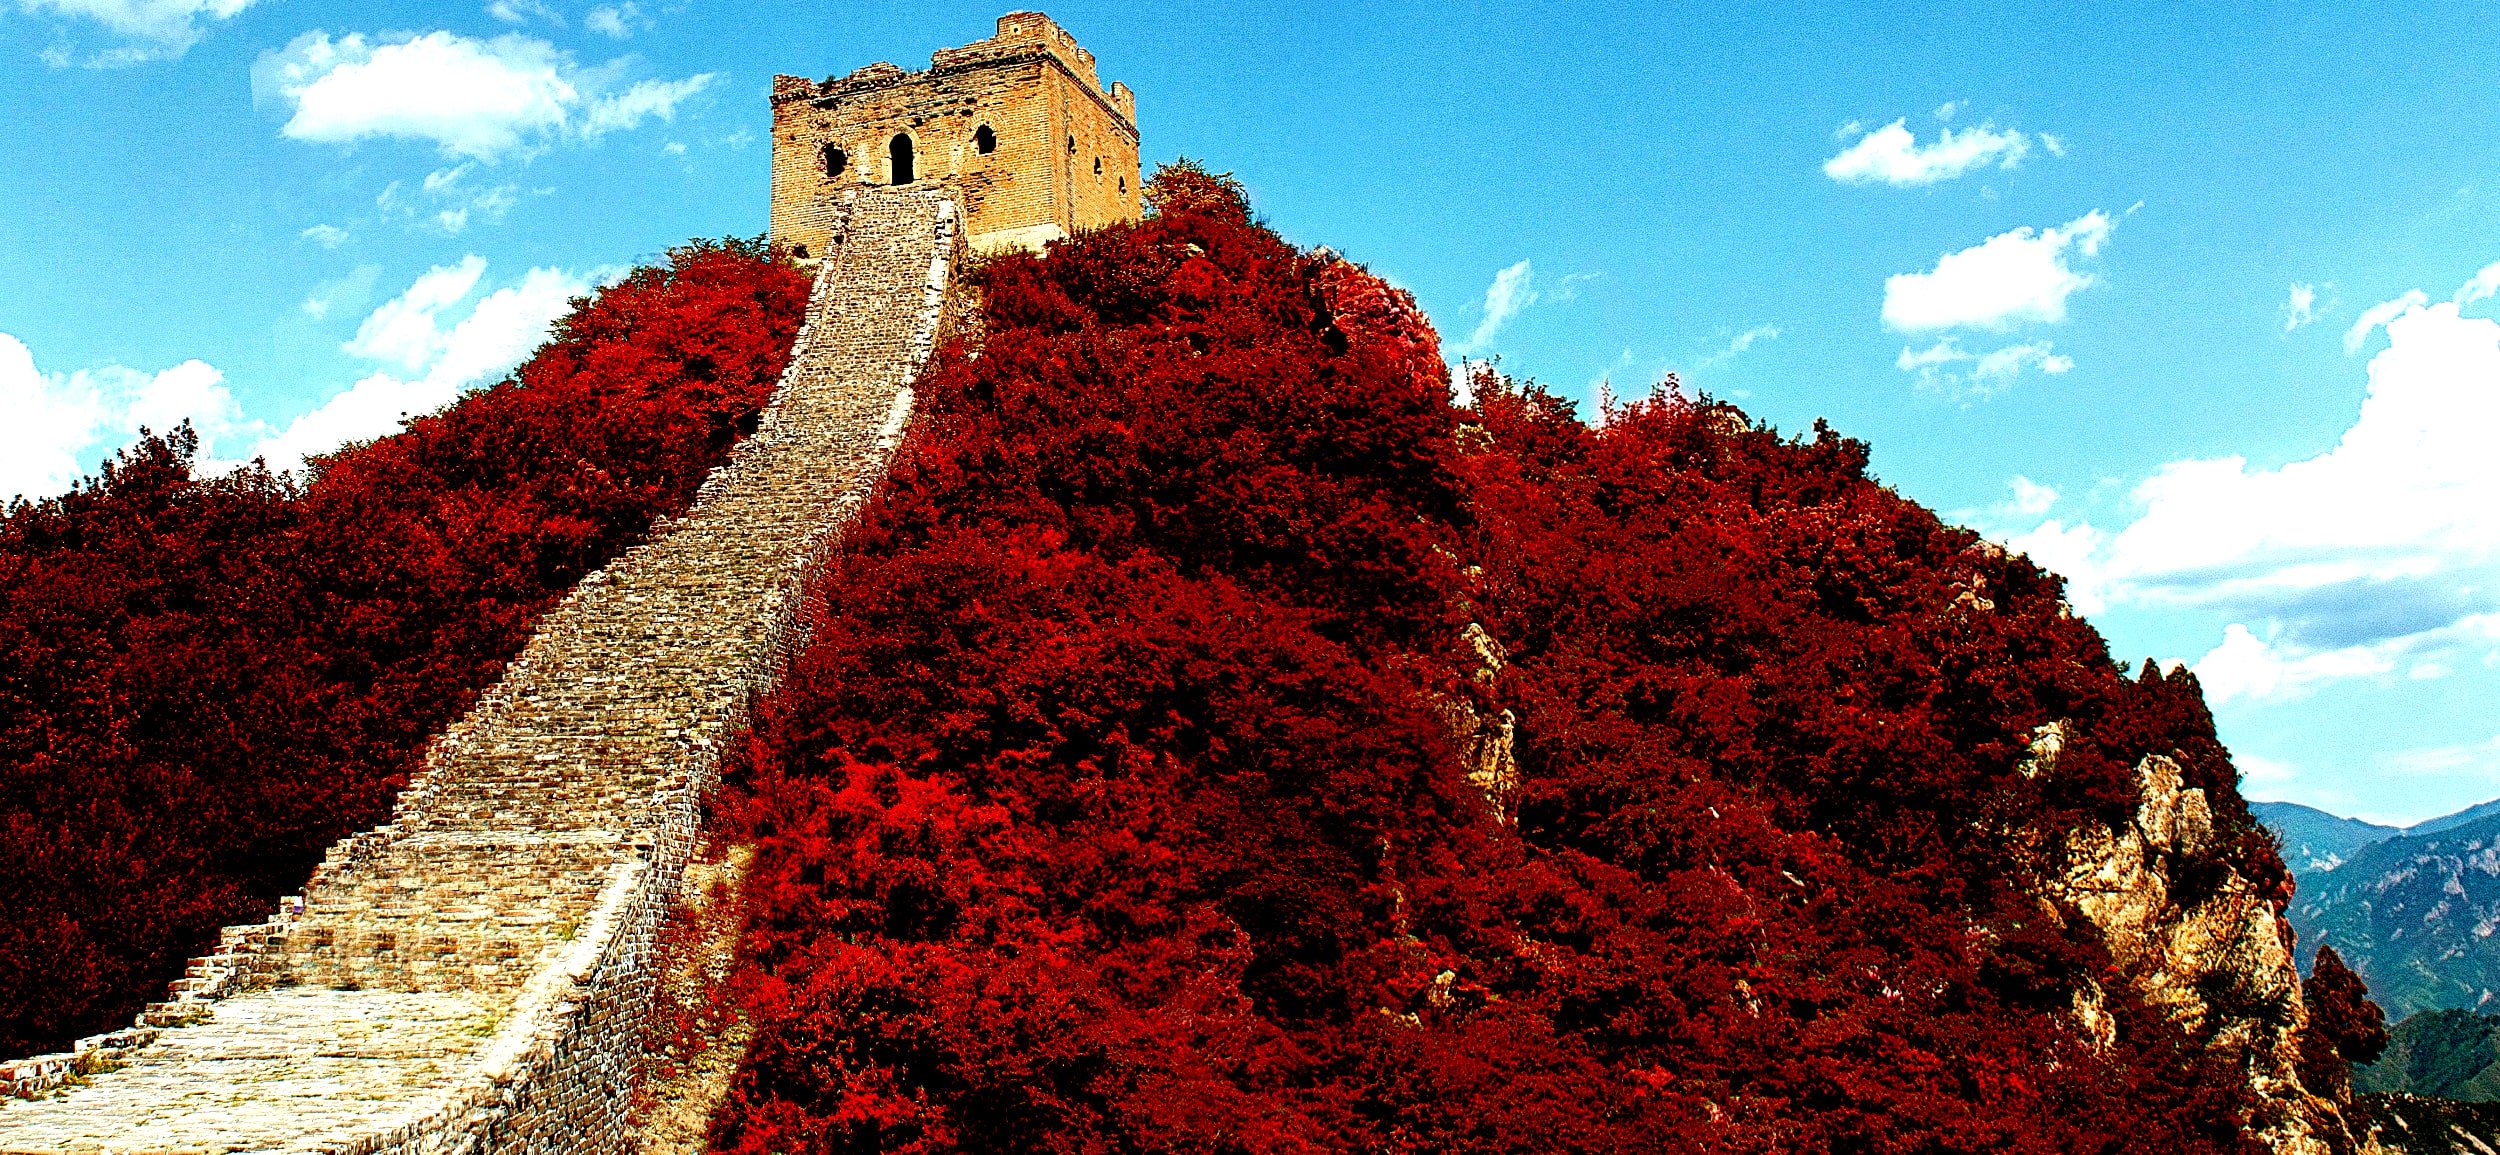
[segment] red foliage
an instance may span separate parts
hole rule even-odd
[[[2363,981],[2345,964],[2332,946],[2322,945],[2302,990],[2310,1018],[2302,1038],[2301,1073],[2305,1084],[2314,1088],[2344,1087],[2348,1084],[2350,1066],[2375,1062],[2383,1053],[2390,1039],[2382,1010],[2369,999]]]
[[[2247,816],[2191,678],[2130,680],[2060,601],[2060,584],[1869,480],[1864,447],[1828,432],[1786,441],[1721,404],[1654,398],[1590,430],[1553,396],[1487,378],[1474,411],[1453,411],[1430,329],[1401,293],[1325,255],[1297,253],[1252,221],[1236,187],[1189,167],[1158,176],[1153,217],[987,266],[983,344],[940,351],[900,463],[823,589],[815,643],[760,719],[730,821],[760,845],[739,995],[760,1031],[713,1138],[734,1153],[999,1150],[2236,1151],[2246,1102],[2229,1058],[2116,997],[2121,1042],[2106,1052],[2079,1038],[2062,1011],[2109,960],[2031,899],[2043,832],[2127,812],[2143,754],[2179,750],[2231,839],[2214,862],[2275,884],[2282,867]],[[1519,825],[1505,828],[1463,774],[1446,702],[1518,718]],[[2070,732],[2055,774],[2017,770],[2034,727],[2060,719]],[[1510,651],[1508,667],[1486,681],[1461,633],[1475,621]]]
[[[227,923],[261,919],[341,835],[379,821],[429,736],[459,714],[524,642],[532,620],[577,580],[679,510],[769,395],[804,309],[805,279],[749,242],[689,246],[579,305],[518,375],[387,437],[329,457],[302,486],[252,467],[217,479],[192,477],[190,432],[147,438],[70,495],[11,509],[0,523],[0,1055],[29,1053],[124,1023]]]

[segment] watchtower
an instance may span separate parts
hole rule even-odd
[[[1013,11],[999,19],[995,37],[933,54],[930,69],[914,73],[880,61],[824,83],[787,75],[774,77],[770,239],[806,259],[824,254],[844,187],[943,181],[955,186],[965,209],[969,242],[978,253],[1014,247],[1034,249],[1075,232],[1141,216],[1140,159],[1133,95],[1124,84],[1101,85],[1092,55],[1044,13]]]

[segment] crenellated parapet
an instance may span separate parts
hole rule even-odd
[[[976,252],[1033,247],[1085,230],[1140,217],[1143,200],[1135,98],[1125,84],[1102,84],[1093,55],[1045,14],[1016,11],[1000,18],[994,37],[934,54],[928,70],[914,72],[880,61],[820,82],[790,75],[774,78],[771,239],[808,260],[823,252],[838,199],[849,188],[940,182],[957,189],[965,208],[968,238]]]

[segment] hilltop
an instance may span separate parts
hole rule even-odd
[[[980,306],[931,357],[893,466],[809,591],[804,646],[733,752],[713,820],[740,944],[714,995],[674,986],[650,1053],[727,1076],[709,1140],[720,1151],[870,1150],[2351,1151],[2349,1068],[2384,1042],[2377,1011],[2339,963],[2298,978],[2280,913],[2294,882],[2239,791],[2193,675],[2119,664],[2049,575],[1896,494],[1869,474],[1867,447],[1825,427],[1788,437],[1718,400],[1666,392],[1587,416],[1539,385],[1479,371],[1455,395],[1435,331],[1406,295],[1329,250],[1295,248],[1255,219],[1240,186],[1185,163],[1155,176],[1145,214],[973,269]],[[787,252],[698,245],[584,303],[515,379],[320,464],[311,479],[191,477],[182,437],[152,439],[70,497],[9,513],[10,624],[33,697],[11,706],[10,832],[41,855],[12,861],[8,980],[31,992],[99,952],[119,969],[7,1023],[38,1043],[124,1011],[220,918],[296,883],[326,840],[372,821],[430,733],[463,710],[573,583],[674,519],[756,418],[805,296]]]

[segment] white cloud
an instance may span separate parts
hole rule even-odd
[[[1524,259],[1499,271],[1486,291],[1480,320],[1468,339],[1455,347],[1454,351],[1462,355],[1483,350],[1507,322],[1540,298],[1534,285],[1532,261]]]
[[[450,337],[439,324],[442,313],[466,298],[484,273],[486,261],[473,253],[454,266],[436,266],[417,278],[408,291],[385,303],[368,316],[344,348],[353,355],[418,370],[440,358]]]
[[[2374,330],[2387,325],[2395,319],[2428,303],[2428,296],[2418,289],[2408,291],[2400,297],[2374,305],[2363,311],[2344,337],[2344,349],[2347,354],[2357,353],[2367,341]]]
[[[470,388],[493,381],[517,366],[545,341],[554,322],[570,309],[570,301],[622,272],[602,269],[585,278],[560,269],[532,268],[515,283],[475,297],[487,266],[473,255],[456,264],[430,269],[401,294],[372,311],[343,349],[389,367],[365,376],[275,433],[263,420],[247,419],[218,369],[195,359],[152,373],[112,365],[66,373],[41,373],[25,343],[0,332],[0,411],[11,419],[0,423],[0,501],[15,493],[37,498],[62,492],[112,449],[133,441],[141,426],[163,433],[188,420],[201,438],[197,465],[202,473],[215,473],[257,456],[278,470],[299,467],[307,457],[396,431],[404,418],[439,410]],[[315,291],[304,308],[317,317],[341,302],[361,300],[378,270],[369,266]]]
[[[2133,487],[2134,519],[2115,533],[2049,520],[2007,541],[2068,578],[2076,605],[2088,613],[2103,603],[2216,609],[2230,627],[2197,667],[2215,701],[2281,699],[2329,682],[2363,677],[2438,677],[2466,662],[2500,655],[2500,455],[2490,451],[2488,430],[2500,426],[2500,321],[2461,316],[2457,304],[2415,292],[2373,309],[2356,332],[2386,328],[2389,343],[2368,362],[2368,389],[2353,423],[2327,451],[2273,468],[2257,468],[2240,456],[2174,461]]]
[[[2467,282],[2457,290],[2452,299],[2460,307],[2500,294],[2500,262],[2494,262],[2481,269]]]
[[[571,299],[590,291],[591,281],[557,269],[533,268],[518,283],[478,298],[465,317],[445,328],[447,315],[472,295],[484,272],[486,262],[472,254],[457,265],[435,267],[419,277],[406,292],[375,309],[344,348],[352,354],[407,370],[406,377],[388,370],[367,375],[261,443],[257,450],[276,469],[294,468],[311,456],[395,432],[405,419],[442,409],[468,389],[493,381],[525,360],[546,338],[553,322],[567,312]]]
[[[2062,157],[2066,154],[2066,147],[2061,138],[2053,134],[2042,133],[2037,137],[2043,148],[2053,156]]]
[[[708,72],[676,81],[641,81],[616,94],[603,91],[619,65],[584,71],[547,41],[511,33],[485,41],[444,31],[375,42],[353,33],[335,39],[318,30],[298,37],[283,50],[263,54],[254,71],[255,92],[292,110],[281,133],[297,140],[341,144],[372,138],[429,141],[447,156],[489,161],[531,151],[568,132],[586,140],[637,125],[647,118],[672,119],[679,103],[708,87],[714,77]]]
[[[1885,183],[1894,187],[1920,187],[1956,178],[1972,170],[1992,164],[1999,168],[2014,168],[2029,151],[2029,139],[2022,133],[2011,129],[2000,132],[1985,123],[1958,131],[1944,128],[1934,144],[1919,146],[1903,118],[1864,134],[1857,141],[1826,161],[1822,170],[1834,181],[1849,184]],[[1939,119],[1949,119],[1956,106],[1950,103],[1938,110]]]
[[[541,0],[491,0],[486,9],[488,14],[498,20],[514,24],[525,24],[534,18],[561,27],[564,23],[561,14]]]
[[[302,239],[309,240],[326,249],[334,250],[348,239],[350,234],[344,229],[324,223],[311,226],[303,230],[299,235]]]
[[[1723,349],[1700,359],[1695,364],[1695,368],[1706,369],[1715,368],[1729,363],[1759,342],[1775,339],[1781,335],[1781,331],[1776,325],[1765,324],[1756,326],[1734,335]]]
[[[612,131],[631,130],[647,118],[655,118],[663,122],[673,122],[676,106],[708,87],[716,74],[702,73],[674,82],[649,80],[637,82],[621,94],[592,101],[582,125],[583,135],[593,139]]]
[[[431,228],[453,237],[461,233],[474,219],[499,223],[519,201],[520,185],[508,183],[479,187],[468,182],[478,162],[465,162],[427,174],[414,194],[403,191],[403,182],[393,181],[377,196],[376,205],[385,219]]]
[[[1888,277],[1881,316],[1887,326],[1900,331],[1916,332],[1965,327],[2002,331],[2021,321],[2055,323],[2065,320],[2068,297],[2093,283],[2093,277],[2068,265],[2068,254],[2095,257],[2111,232],[2112,220],[2096,209],[2065,225],[2036,230],[2027,226],[1994,236],[1978,245],[1942,256],[1933,270]]]
[[[644,18],[638,5],[630,0],[624,3],[593,8],[584,19],[584,27],[619,40],[631,37],[637,30],[651,26]]]
[[[2282,310],[2284,332],[2288,333],[2316,321],[2316,286],[2308,283],[2295,282],[2290,285],[2288,298]]]
[[[2017,475],[2009,481],[2012,497],[2011,505],[2015,512],[2031,516],[2045,514],[2057,501],[2059,494],[2055,488],[2035,482],[2024,476]]]
[[[2037,341],[2004,347],[1982,353],[1964,350],[1949,335],[1924,350],[1904,347],[1896,360],[1896,368],[1918,375],[1920,386],[1956,397],[1986,398],[2012,386],[2025,372],[2034,370],[2047,375],[2060,375],[2074,367],[2072,358],[2053,352],[2053,342]]]
[[[258,431],[258,424],[246,422],[220,371],[195,359],[152,373],[111,365],[64,374],[39,372],[26,344],[0,332],[0,408],[10,419],[0,423],[0,501],[14,496],[39,497],[58,493],[89,472],[106,451],[134,440],[141,427],[164,433],[189,420],[200,437],[199,466],[205,473],[232,466],[218,450]]]
[[[31,13],[45,13],[94,21],[124,39],[122,44],[91,57],[89,63],[98,66],[118,66],[181,55],[204,35],[204,24],[231,18],[249,7],[253,0],[19,0],[20,7]],[[65,50],[46,56],[56,66],[70,62]]]

